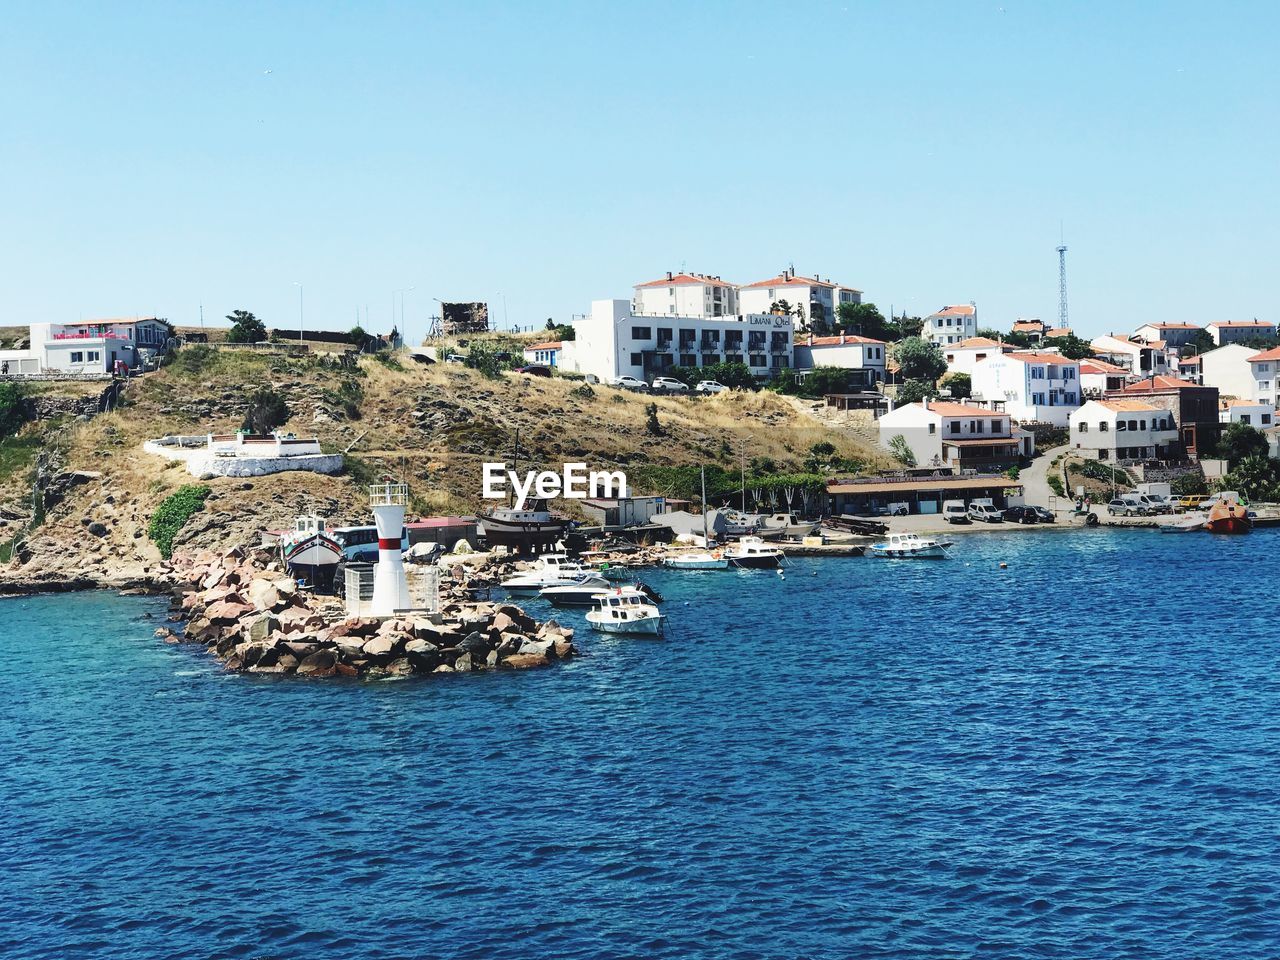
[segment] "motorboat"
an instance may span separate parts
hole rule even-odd
[[[608,633],[650,635],[655,636],[663,633],[664,617],[646,594],[639,589],[628,587],[619,587],[603,593],[598,593],[595,598],[596,605],[584,615],[593,629]]]
[[[342,549],[337,540],[326,532],[326,520],[313,514],[296,517],[294,529],[280,538],[281,559],[290,567],[335,566],[342,557]]]
[[[951,546],[952,542],[933,538],[923,538],[914,533],[891,533],[884,542],[871,545],[863,555],[891,559],[919,558],[923,559],[938,558],[951,558],[947,548]]]
[[[539,591],[539,596],[557,606],[591,606],[602,591],[607,590],[610,585],[608,580],[597,574],[591,574],[570,582],[546,587]]]
[[[759,536],[747,536],[724,550],[724,556],[732,567],[751,569],[774,569],[780,567],[783,557],[782,549],[767,544]]]
[[[1210,532],[1224,534],[1245,534],[1252,530],[1253,522],[1246,507],[1236,500],[1223,498],[1217,501],[1209,509],[1204,527]]]
[[[702,571],[713,570],[725,570],[729,568],[730,562],[721,551],[695,551],[668,556],[663,559],[663,566],[670,569]]]
[[[817,522],[800,521],[793,513],[776,513],[769,516],[760,518],[760,529],[759,533],[767,539],[769,534],[777,532],[781,537],[789,539],[802,539],[813,534],[819,526]]]
[[[570,523],[567,519],[553,517],[541,504],[535,504],[532,509],[495,508],[479,518],[485,540],[491,546],[501,546],[524,551],[553,545],[563,537]]]
[[[533,568],[517,574],[507,580],[501,582],[500,586],[510,594],[520,596],[535,596],[548,587],[569,584],[595,573],[562,554],[547,554],[537,559]]]
[[[1157,527],[1161,533],[1178,533],[1197,532],[1206,529],[1207,515],[1201,512],[1196,512],[1157,521]]]

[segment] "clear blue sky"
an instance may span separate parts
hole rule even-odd
[[[405,287],[409,335],[420,337],[435,298],[490,300],[494,316],[525,324],[567,319],[597,298],[629,296],[632,284],[684,266],[744,283],[775,274],[788,263],[860,288],[882,307],[924,314],[948,302],[978,301],[981,322],[1005,326],[1017,315],[1056,317],[1058,221],[1065,221],[1072,324],[1086,335],[1160,319],[1280,318],[1273,276],[1280,258],[1278,9],[1273,3],[859,2],[803,4],[363,3],[7,4],[0,38],[1,324],[153,312],[184,324],[247,307],[273,325],[297,324],[297,282],[303,283],[307,325],[345,330],[367,305],[372,328],[389,325],[393,289]]]

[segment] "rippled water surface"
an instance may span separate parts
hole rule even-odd
[[[544,672],[368,682],[227,677],[199,652],[153,639],[163,602],[101,594],[0,601],[0,955],[7,957],[591,958],[832,957],[1274,957],[1280,954],[1280,607],[1271,573],[1280,535],[1264,530],[1242,539],[1096,532],[962,537],[955,562],[802,561],[786,573],[647,574],[666,596],[672,631],[666,642],[578,635],[587,656]]]

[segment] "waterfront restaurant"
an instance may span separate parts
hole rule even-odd
[[[908,474],[834,480],[828,483],[827,491],[833,515],[876,516],[889,512],[892,507],[905,504],[910,514],[939,514],[945,500],[962,500],[967,504],[975,500],[988,499],[1000,510],[1007,506],[1009,497],[1021,497],[1023,485],[1002,475],[960,475],[936,472],[926,476]]]

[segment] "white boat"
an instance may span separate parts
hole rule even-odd
[[[817,522],[800,521],[793,513],[776,513],[769,516],[760,518],[761,528],[760,533],[768,539],[770,534],[777,532],[780,536],[791,539],[801,539],[814,533],[818,526]]]
[[[545,588],[574,582],[594,573],[563,554],[548,554],[538,558],[533,569],[522,572],[501,583],[501,587],[513,595],[533,596],[539,594]]]
[[[335,566],[342,557],[342,547],[326,530],[326,521],[317,515],[306,515],[296,518],[294,529],[280,538],[281,558],[287,566],[312,568]]]
[[[871,545],[864,555],[885,558],[950,558],[948,549],[952,542],[933,538],[922,538],[914,533],[891,533],[884,542]]]
[[[725,549],[724,556],[732,567],[754,569],[773,569],[780,566],[783,558],[783,550],[767,544],[759,536],[747,536]]]
[[[649,635],[660,635],[663,631],[664,617],[642,591],[628,587],[621,587],[595,596],[596,606],[585,614],[585,618],[593,628],[602,632]]]
[[[1200,531],[1206,529],[1207,515],[1203,513],[1188,513],[1183,515],[1162,520],[1157,520],[1157,527],[1161,533],[1182,533]]]
[[[545,587],[539,592],[539,596],[557,606],[591,606],[599,594],[609,588],[609,583],[603,576],[592,574],[571,582]]]
[[[679,570],[724,570],[729,568],[729,560],[719,551],[712,552],[698,551],[664,557],[663,564],[667,568]]]

